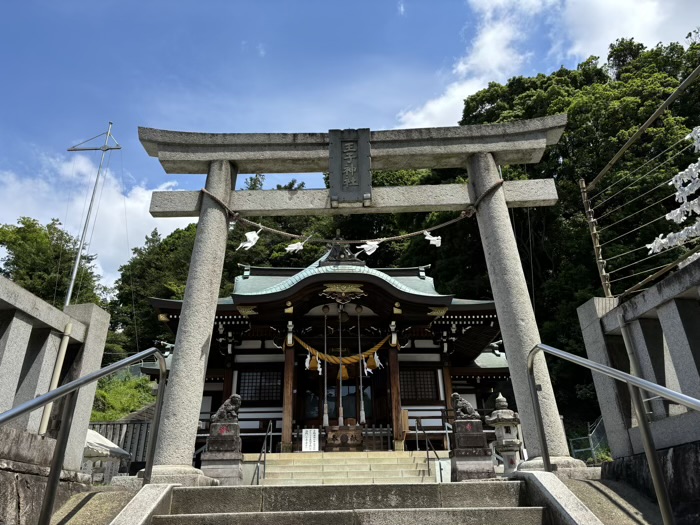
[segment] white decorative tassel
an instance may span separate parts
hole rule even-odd
[[[299,241],[286,246],[285,250],[289,253],[294,253],[298,252],[302,250],[305,244],[311,237],[311,235],[308,237],[303,241]]]
[[[236,250],[237,251],[242,248],[248,250],[256,244],[259,238],[259,234],[262,229],[260,229],[256,232],[253,231],[245,233],[246,240],[240,243]]]
[[[309,353],[307,353],[307,356],[305,362],[305,369],[308,370],[309,370],[310,366],[311,354]]]
[[[286,246],[285,250],[289,253],[295,253],[300,251],[303,250],[304,244],[303,242],[299,241]]]
[[[430,232],[424,231],[425,240],[429,241],[431,245],[435,245],[436,247],[440,247],[441,245],[441,237],[439,236],[434,236],[429,233]]]
[[[375,362],[378,370],[384,367],[379,358],[379,354],[377,351],[374,355],[375,359]]]
[[[381,241],[366,241],[366,243],[359,246],[367,255],[371,255],[378,249],[378,245],[379,245]],[[362,252],[358,252],[357,254],[361,253]]]
[[[367,361],[367,360],[363,358],[363,364],[364,374],[366,377],[370,374],[374,374],[372,370],[368,368]],[[376,359],[376,354],[375,356],[375,361]]]
[[[318,362],[318,375],[321,376],[322,374],[322,368],[323,370],[322,364],[322,360],[319,359]]]

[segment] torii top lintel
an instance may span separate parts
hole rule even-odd
[[[474,153],[491,153],[498,164],[535,163],[540,160],[546,146],[557,143],[566,125],[566,114],[496,124],[378,131],[370,132],[372,168],[382,170],[465,167],[467,158]],[[139,127],[139,139],[149,155],[158,158],[168,174],[206,174],[212,161],[227,160],[235,164],[239,174],[258,173],[299,173],[328,171],[329,161],[329,133],[231,133],[217,134],[170,131]]]

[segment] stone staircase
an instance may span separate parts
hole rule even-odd
[[[449,484],[348,485],[292,486],[254,486],[190,488],[179,487],[173,488],[169,515],[157,515],[152,518],[151,525],[268,525],[411,525],[445,525],[457,523],[464,525],[486,524],[493,525],[543,525],[544,508],[522,506],[524,489],[521,481],[481,481]]]
[[[425,452],[341,452],[321,453],[293,453],[271,454],[267,456],[267,464],[265,478],[260,480],[260,485],[334,485],[357,484],[401,484],[436,483],[435,472],[428,473],[428,466]]]

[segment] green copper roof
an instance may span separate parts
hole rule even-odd
[[[311,266],[290,277],[264,276],[242,276],[236,277],[233,296],[241,296],[266,295],[285,291],[301,281],[316,275],[323,275],[334,276],[340,274],[349,275],[366,275],[375,277],[384,281],[396,289],[408,294],[435,297],[450,297],[436,292],[434,286],[432,278],[410,277],[392,277],[383,272],[365,266],[341,265],[317,266]],[[405,281],[410,280],[410,286]]]

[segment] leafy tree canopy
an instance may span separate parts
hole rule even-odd
[[[62,307],[68,290],[73,263],[77,252],[77,240],[62,229],[59,221],[54,219],[47,225],[40,224],[37,220],[27,217],[21,217],[15,225],[9,224],[0,225],[0,246],[6,250],[6,255],[0,259],[0,275],[8,278],[32,293],[57,307]],[[100,302],[104,290],[99,284],[99,277],[96,273],[94,265],[95,255],[84,255],[79,269],[71,303]]]

